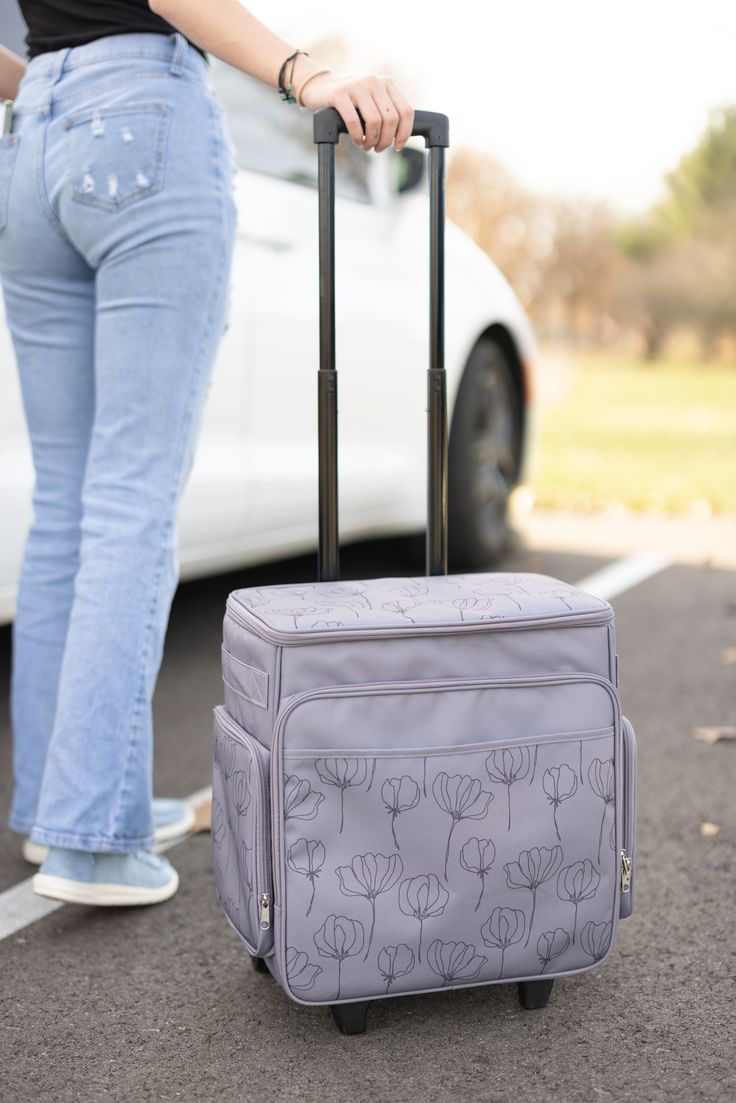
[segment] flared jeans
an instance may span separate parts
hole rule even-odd
[[[179,34],[128,33],[41,54],[30,61],[15,101],[11,133],[0,139],[0,278],[34,460],[33,518],[24,553],[12,639],[11,711],[15,783],[9,825],[35,842],[96,852],[123,853],[152,846],[152,700],[173,593],[177,583],[176,514],[191,465],[220,337],[227,326],[230,271],[236,223],[234,148],[206,60]]]

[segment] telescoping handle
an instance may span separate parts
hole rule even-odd
[[[338,492],[337,451],[337,374],[335,360],[334,148],[347,127],[336,108],[323,108],[314,113],[314,140],[318,147],[320,361],[318,380],[319,516],[318,581],[330,581],[339,579]],[[428,447],[426,575],[447,574],[447,470],[448,442],[446,380],[444,362],[444,208],[445,172],[444,149],[449,146],[449,123],[446,114],[416,110],[412,135],[423,137],[429,153],[430,218],[429,327],[429,360],[427,391],[427,443]]]

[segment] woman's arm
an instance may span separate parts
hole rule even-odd
[[[26,70],[26,62],[17,55],[0,44],[0,99],[15,99],[20,82]]]
[[[150,8],[202,48],[233,66],[277,89],[279,69],[286,58],[295,51],[295,47],[270,30],[236,0],[148,0]],[[389,77],[370,75],[360,78],[341,77],[330,72],[315,77],[305,88],[302,103],[312,111],[327,106],[335,107],[343,118],[351,136],[361,148],[382,151],[394,143],[397,149],[401,149],[411,134],[415,114],[403,93]],[[309,74],[323,67],[310,58],[300,53],[294,61],[293,83],[297,88]],[[356,107],[366,124],[365,140]],[[291,77],[291,61],[286,70]]]

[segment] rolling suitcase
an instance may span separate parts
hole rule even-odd
[[[238,589],[227,598],[222,653],[224,704],[214,709],[212,845],[218,900],[259,971],[269,972],[294,1001],[328,1006],[343,1033],[363,1033],[369,1001],[386,997],[514,981],[524,1008],[544,1007],[555,979],[599,965],[612,951],[618,921],[632,910],[635,808],[635,737],[619,706],[613,614],[608,603],[551,577],[518,573],[447,574],[447,424],[443,351],[444,148],[448,145],[448,120],[442,115],[417,110],[414,128],[430,151],[430,365],[428,373],[428,522],[426,576],[338,581],[336,375],[334,357],[334,147],[345,127],[334,108],[313,116],[319,166],[320,288],[319,450],[319,582]]]

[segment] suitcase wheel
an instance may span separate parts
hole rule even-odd
[[[546,1006],[553,987],[554,979],[542,980],[522,982],[518,982],[518,995],[521,1006],[526,1009],[540,1009]]]
[[[346,1004],[329,1005],[334,1021],[341,1033],[348,1035],[362,1034],[366,1032],[367,1015],[371,1000]]]
[[[251,959],[252,966],[255,971],[259,973],[268,974],[269,970],[267,965],[264,959],[260,957],[256,957],[252,956]]]

